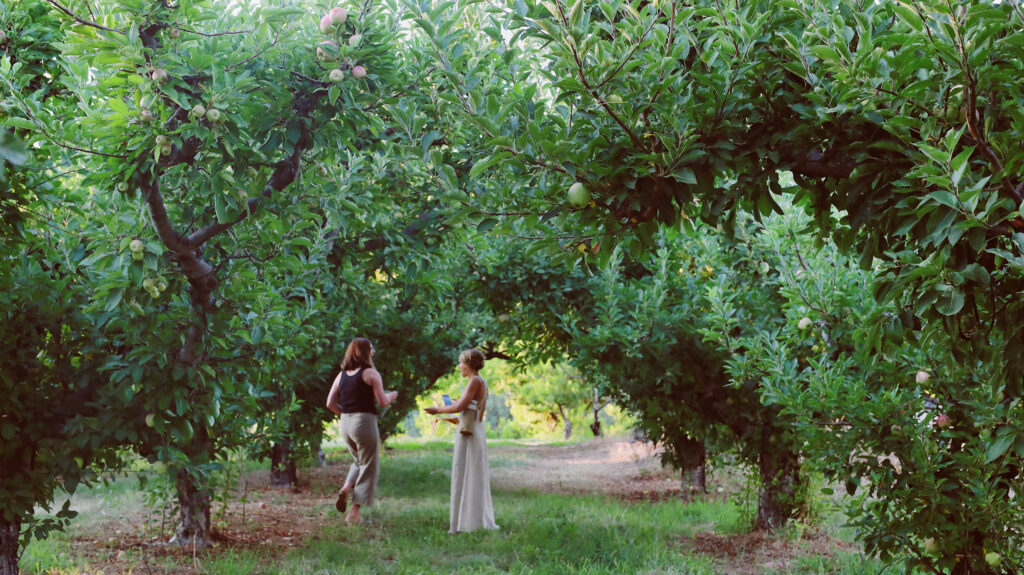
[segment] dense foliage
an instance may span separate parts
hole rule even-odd
[[[328,413],[317,408],[346,341],[359,334],[378,340],[382,373],[403,399],[382,423],[388,434],[469,344],[529,362],[558,361],[566,355],[635,413],[680,465],[698,444],[732,444],[761,466],[763,494],[784,507],[760,524],[773,526],[799,510],[803,485],[796,455],[801,453],[859,497],[853,514],[869,550],[939,573],[1012,572],[1020,568],[1021,396],[1024,391],[1024,247],[1021,64],[1024,12],[1017,2],[760,0],[746,3],[648,1],[368,2],[344,4],[120,0],[98,2],[25,0],[1,5],[0,217],[5,357],[0,381],[17,406],[3,411],[0,573],[16,572],[18,542],[55,524],[35,521],[35,513],[132,450],[168,468],[181,506],[179,541],[209,541],[210,476],[226,454],[242,449],[273,458],[276,471],[319,442]],[[792,205],[811,219],[772,218]],[[557,399],[539,387],[522,395]]]

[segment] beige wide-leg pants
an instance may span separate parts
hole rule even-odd
[[[340,418],[340,424],[342,436],[355,460],[348,473],[346,483],[354,485],[354,489],[351,494],[351,503],[363,506],[369,506],[373,504],[378,483],[380,440],[377,415],[368,413],[343,413]]]

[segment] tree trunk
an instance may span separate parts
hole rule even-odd
[[[271,454],[270,487],[287,488],[294,487],[298,484],[296,465],[294,454],[290,441],[284,441],[279,443],[275,443],[272,447]]]
[[[12,521],[8,521],[0,515],[0,575],[17,575],[19,572],[18,562],[19,558],[19,539],[22,517],[16,514]]]
[[[177,476],[177,484],[178,498],[181,515],[176,534],[173,541],[179,544],[200,547],[204,547],[212,544],[210,527],[211,509],[211,499],[208,489],[199,483],[194,476],[185,469],[179,469]]]
[[[568,441],[571,437],[572,431],[572,424],[570,419],[566,411],[561,404],[556,404],[558,408],[558,413],[561,418],[563,423],[564,435],[564,439]]]
[[[680,466],[681,474],[681,489],[685,491],[699,490],[706,493],[706,449],[704,441],[686,437],[681,439],[675,447],[675,454]]]
[[[759,457],[759,467],[761,483],[758,499],[758,511],[756,527],[759,529],[770,530],[781,527],[798,514],[802,504],[800,466],[797,454],[788,447],[767,444],[762,447]]]
[[[600,397],[598,388],[594,387],[594,392],[592,412],[593,412],[593,421],[590,426],[591,431],[595,437],[599,437],[602,435],[601,428],[601,424],[599,418],[599,413],[603,407],[600,403]]]

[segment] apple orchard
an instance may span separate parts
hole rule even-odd
[[[208,546],[219,466],[233,455],[266,462],[275,485],[295,485],[297,468],[321,444],[330,413],[321,407],[325,390],[347,341],[361,334],[389,353],[382,377],[401,399],[380,421],[386,437],[453,366],[452,358],[469,345],[522,365],[566,361],[664,448],[664,460],[689,477],[702,477],[705,461],[728,454],[750,470],[757,494],[751,529],[772,530],[811,520],[810,509],[825,496],[840,503],[866,554],[919,573],[1016,573],[1024,569],[1024,297],[1024,90],[1024,10],[1018,2],[801,0],[709,1],[635,0],[268,2],[253,0],[20,0],[0,5],[0,238],[0,395],[0,575],[18,573],[20,550],[75,520],[67,498],[126,465],[158,464],[179,506],[174,543]]]

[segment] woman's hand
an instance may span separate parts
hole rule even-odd
[[[433,406],[425,408],[426,413],[430,414],[431,415],[435,415],[440,412],[439,411],[439,407],[437,406]]]
[[[389,405],[395,401],[397,399],[398,393],[397,391],[391,391],[387,393],[386,392],[385,396]]]

